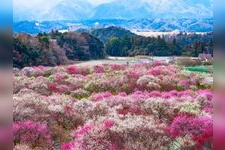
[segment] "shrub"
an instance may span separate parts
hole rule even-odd
[[[202,65],[202,61],[198,59],[185,58],[181,58],[182,59],[178,59],[176,62],[176,64],[177,64],[181,66],[197,66]]]
[[[46,149],[47,148],[51,148],[53,147],[53,143],[51,137],[51,135],[46,124],[43,124],[36,122],[31,121],[27,120],[29,121],[14,123],[13,126],[13,132],[14,140],[13,138],[14,145],[21,144],[25,144],[30,145],[31,148],[38,148],[38,147]]]
[[[159,84],[158,84],[160,80],[159,78],[152,75],[143,75],[145,76],[141,76],[137,81],[138,88],[141,90],[151,90],[149,91],[154,90],[159,90],[161,88]]]
[[[209,131],[212,130],[212,120],[211,118],[203,117],[199,117],[191,115],[182,115],[177,117],[175,117],[173,122],[171,126],[171,133],[174,135],[184,135],[189,134],[198,136],[199,135],[203,135],[204,133]],[[199,127],[199,122],[202,125],[200,126]]]
[[[154,126],[154,121],[149,118],[127,116],[124,120],[113,118],[101,121],[94,125],[86,125],[81,128],[75,132],[74,141],[73,140],[74,149],[96,149],[100,150],[111,149],[134,149],[138,148],[151,149],[167,149],[171,141],[168,135],[164,131],[161,125]]]
[[[19,144],[17,145],[12,149],[15,150],[31,150],[30,146],[23,144]]]
[[[46,67],[33,67],[23,70],[15,70],[14,78],[13,111],[13,116],[15,132],[14,141],[14,147],[19,147],[33,149],[45,149],[48,144],[47,149],[60,149],[64,150],[75,149],[81,150],[96,149],[126,150],[135,149],[172,149],[176,150],[181,149],[191,149],[202,148],[207,150],[212,149],[212,117],[213,113],[212,74],[192,73],[185,70],[181,67],[158,62],[152,64],[116,65],[79,66],[75,65],[68,66]],[[31,137],[29,139],[22,136]],[[31,125],[28,127],[26,122]]]
[[[79,72],[78,68],[75,66],[68,66],[67,68],[67,72],[70,74],[78,74]]]

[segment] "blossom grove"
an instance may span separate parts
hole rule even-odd
[[[20,70],[14,68],[13,111],[14,122],[13,129],[13,134],[14,149],[18,150],[41,149],[46,150],[50,149],[71,150],[161,150],[167,150],[200,149],[209,150],[213,149],[212,143],[213,133],[213,96],[212,94],[213,84],[207,79],[212,77],[212,74],[196,73],[187,71],[182,67],[161,62],[155,62],[151,64],[135,64],[129,65],[107,64],[91,66],[83,66],[77,65],[50,67],[27,67]]]

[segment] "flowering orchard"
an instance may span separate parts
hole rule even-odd
[[[13,107],[14,123],[13,127],[14,139],[14,149],[18,150],[41,149],[46,150],[50,149],[73,150],[163,150],[201,149],[208,150],[213,149],[212,143],[213,131],[213,122],[212,118],[213,112],[212,90],[213,86],[210,80],[212,74],[195,73],[189,72],[180,67],[160,62],[156,62],[152,64],[118,65],[100,65],[83,67],[78,65],[50,67],[27,67],[21,70],[14,69],[14,84]]]

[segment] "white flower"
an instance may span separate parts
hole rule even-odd
[[[63,107],[61,106],[63,105],[50,105],[48,106],[48,110],[49,110],[53,112],[59,112],[63,113],[64,111]]]

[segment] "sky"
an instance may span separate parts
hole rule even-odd
[[[99,5],[105,3],[111,2],[115,0],[86,0],[88,1],[94,5]]]
[[[14,0],[13,2],[14,8],[21,7],[31,8],[38,7],[47,8],[51,7],[51,6],[56,4],[61,1],[63,0]],[[97,6],[101,4],[106,3],[113,1],[115,0],[84,0],[82,1],[87,1],[94,5],[95,6]],[[73,0],[75,1],[77,0]]]
[[[13,6],[14,8],[21,7],[31,8],[40,7],[40,6],[44,8],[47,8],[51,6],[52,5],[56,4],[61,0],[13,0]]]

